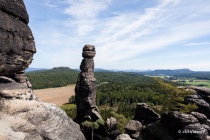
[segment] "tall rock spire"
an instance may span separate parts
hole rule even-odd
[[[81,124],[84,120],[95,121],[98,119],[102,119],[98,109],[96,105],[96,80],[94,76],[94,63],[93,56],[94,58],[96,53],[95,48],[95,46],[91,45],[85,45],[83,49],[83,51],[82,55],[84,59],[82,61],[80,67],[81,72],[80,73],[78,77],[75,89],[76,96],[77,110],[77,116],[75,120],[79,123]]]

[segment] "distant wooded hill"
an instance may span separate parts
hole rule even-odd
[[[156,70],[152,71],[140,72],[141,74],[148,75],[154,75],[152,76],[159,75],[166,75],[173,76],[179,74],[185,74],[194,73],[194,71],[192,71],[189,69],[178,69],[176,70]]]
[[[71,69],[52,69],[50,70],[42,70],[34,71],[26,73],[26,74],[33,86],[33,89],[40,89],[47,88],[60,87],[65,86],[71,84],[76,84],[77,77],[79,73],[79,71]],[[144,76],[137,73],[119,72],[103,72],[98,71],[100,72],[95,72],[95,76],[97,80],[97,84],[110,83],[140,83],[138,84],[145,83],[150,83],[154,82],[154,79],[153,78]]]

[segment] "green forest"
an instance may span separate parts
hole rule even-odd
[[[150,104],[153,109],[160,114],[173,110],[184,112],[189,112],[197,108],[197,106],[193,104],[184,104],[184,99],[187,95],[192,93],[183,89],[178,89],[177,86],[181,84],[177,83],[172,83],[168,81],[164,81],[158,78],[151,77],[147,77],[139,74],[134,73],[114,72],[95,72],[95,76],[97,80],[97,97],[96,101],[101,113],[102,117],[105,119],[112,116],[116,117],[118,120],[118,127],[122,132],[124,126],[129,120],[133,118],[135,109],[138,102],[144,102]],[[79,72],[74,70],[49,70],[45,71],[42,71],[27,73],[27,76],[32,84],[34,89],[47,88],[65,86],[71,84],[75,84]],[[75,102],[75,98],[74,96],[69,99],[70,105],[60,107],[63,108],[71,118],[74,118],[76,114],[76,108],[74,104]]]

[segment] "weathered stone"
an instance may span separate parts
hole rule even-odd
[[[29,20],[29,18],[24,4],[23,0],[0,0],[0,10],[14,17],[15,18],[17,18],[23,22],[27,24],[28,24]]]
[[[140,133],[143,127],[141,123],[138,121],[134,120],[130,120],[126,125],[125,127],[126,133],[127,134],[132,138],[137,140],[141,140],[142,138],[141,134]]]
[[[107,130],[111,132],[112,131],[118,129],[116,128],[117,124],[117,119],[113,117],[109,117],[111,118],[107,118],[106,122]]]
[[[83,56],[85,58],[91,58],[95,57],[96,52],[95,51],[95,46],[91,45],[85,45],[83,49],[82,57]]]
[[[210,118],[210,107],[209,103],[204,100],[200,95],[196,94],[197,95],[188,95],[185,99],[185,103],[189,104],[187,103],[193,103],[197,105],[199,107],[196,111],[205,115],[206,115],[207,118]]]
[[[1,76],[6,75],[12,75],[10,74],[18,73],[26,69],[33,59],[33,54],[36,52],[34,40],[32,33],[29,27],[24,23],[14,17],[11,16],[5,13],[0,10],[0,38],[0,74]]]
[[[206,116],[205,115],[198,112],[191,112],[191,113],[194,117],[198,119],[199,123],[204,124],[208,125],[206,124],[208,124],[208,120]]]
[[[139,121],[133,120],[131,120],[126,124],[125,129],[130,131],[139,132],[141,131],[143,126],[142,125]]]
[[[152,123],[158,121],[160,119],[160,115],[158,114],[154,111],[153,111],[149,105],[145,103],[138,103],[136,108],[135,113],[134,120],[138,120],[140,122],[144,125]]]
[[[207,131],[198,121],[194,116],[190,114],[182,113],[175,111],[173,112],[168,113],[170,114],[163,114],[161,118],[160,122],[155,123],[147,126],[146,131],[147,129],[148,134],[153,135],[153,137],[159,138],[161,140],[171,139],[172,140],[180,139],[189,140],[206,140],[208,135]],[[161,138],[160,134],[164,134],[162,137],[164,138]],[[160,130],[156,132],[156,131],[153,130],[158,130],[159,128]],[[162,132],[158,132],[161,130],[162,130]]]
[[[34,40],[32,33],[30,29],[27,25],[28,21],[28,16],[24,5],[23,0],[0,0],[0,127],[0,139],[3,140],[85,140],[84,136],[80,129],[79,125],[75,123],[72,119],[68,117],[66,113],[56,105],[42,102],[40,100],[33,92],[31,88],[32,86],[24,73],[24,71],[32,61],[33,54],[36,52]]]
[[[109,117],[111,118],[107,118],[106,122],[106,126],[108,133],[109,136],[112,140],[117,138],[117,136],[118,136],[122,133],[118,130],[117,129],[117,119],[113,117]]]
[[[3,98],[8,99],[12,99],[29,100],[35,100],[39,101],[40,100],[33,92],[30,88],[27,87],[29,86],[24,84],[26,83],[18,83],[12,79],[6,77],[0,76],[0,97]]]
[[[115,140],[132,140],[128,134],[122,134],[118,136]]]
[[[84,59],[83,59],[80,66],[80,70],[83,72],[93,72],[94,68],[94,62],[92,58],[88,59],[88,58]]]
[[[81,140],[85,139],[82,133],[78,124],[77,124],[70,118],[67,115],[63,110],[56,106],[57,105],[41,102],[40,103],[40,99],[23,83],[17,83],[12,79],[5,77],[0,77],[0,133],[0,137],[9,140],[15,140],[13,139],[23,140],[27,139],[34,140],[44,140],[48,139],[59,140],[74,140],[76,139]]]
[[[83,53],[82,54],[84,58],[81,63],[80,67],[81,71],[78,77],[77,82],[75,89],[76,96],[77,110],[77,116],[75,120],[79,123],[80,123],[87,119],[90,119],[90,121],[95,121],[98,119],[102,119],[96,105],[96,80],[94,76],[93,69],[94,71],[94,63],[93,58],[95,55],[95,47],[92,45],[85,45],[83,49]]]
[[[202,124],[203,127],[208,131],[208,135],[210,135],[210,127],[208,125]]]

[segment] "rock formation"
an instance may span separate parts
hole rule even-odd
[[[150,106],[146,103],[138,103],[136,109],[135,108],[135,113],[134,120],[137,120],[142,123],[142,125],[150,124],[155,122],[159,120],[160,119],[160,115],[153,111]]]
[[[192,103],[196,104],[199,108],[196,111],[205,115],[206,115],[206,117],[210,119],[210,92],[209,88],[195,87],[191,86],[193,87],[187,87],[194,90],[195,90],[196,94],[187,96],[185,99],[185,102],[188,103]]]
[[[82,61],[80,67],[81,72],[80,73],[78,77],[75,89],[76,97],[77,111],[77,115],[75,120],[80,124],[86,120],[94,122],[95,121],[102,118],[96,105],[96,79],[95,79],[93,71],[94,71],[94,64],[93,57],[96,55],[95,48],[93,45],[85,45],[83,49],[83,51],[82,55],[84,59]]]
[[[191,114],[182,113],[180,112],[174,111],[164,114],[160,117],[157,113],[152,110],[148,104],[144,103],[138,103],[136,109],[135,113],[134,120],[129,121],[127,125],[125,126],[126,134],[128,134],[132,139],[139,140],[175,140],[179,139],[188,140],[205,140],[209,139],[210,125],[210,121],[207,116],[198,112],[191,112]],[[187,96],[187,101],[198,100],[200,101],[202,98],[198,95],[189,95],[191,96]],[[206,101],[205,103],[203,99],[202,103],[206,106]]]
[[[117,119],[113,117],[111,117],[106,120],[106,125],[108,133],[108,137],[112,140],[115,140],[117,137],[118,136],[122,133],[117,129]]]
[[[53,70],[70,70],[70,68],[68,67],[53,67]]]
[[[188,140],[207,140],[208,134],[207,130],[203,127],[193,115],[175,111],[167,114],[162,115],[161,120],[155,123],[148,125],[145,131],[146,131],[144,135],[145,137],[145,139],[151,139],[168,140],[175,140],[179,139]]]
[[[0,0],[0,32],[0,75],[3,76],[15,76],[13,75],[17,73],[17,74],[22,73],[22,71],[26,69],[31,62],[33,58],[33,55],[36,51],[35,47],[34,38],[30,29],[28,25],[28,15],[26,11],[25,6],[22,0]]]
[[[56,105],[42,102],[40,100],[33,92],[32,87],[27,77],[25,76],[24,71],[26,69],[33,59],[33,55],[36,51],[34,40],[32,33],[28,25],[29,20],[23,0],[0,0],[0,127],[0,139],[3,140],[50,140],[85,140],[84,136],[80,130],[79,124],[74,123],[72,119],[68,117],[66,113]]]
[[[118,136],[115,140],[132,140],[134,139],[131,139],[129,135],[127,134],[122,134]]]
[[[134,120],[130,120],[125,127],[126,133],[133,139],[138,140],[142,140],[143,139],[141,133],[141,132],[143,128],[142,124],[138,121]]]

